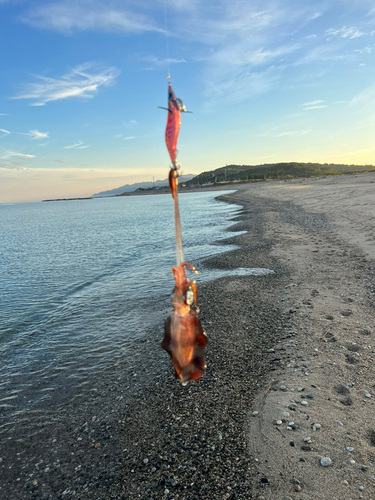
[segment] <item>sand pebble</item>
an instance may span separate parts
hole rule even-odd
[[[301,401],[301,405],[306,406],[308,406],[308,402],[306,401]]]
[[[254,416],[256,416],[260,413],[257,411],[253,411],[252,414]]]
[[[330,458],[329,457],[325,457],[321,459],[320,462],[322,466],[326,467],[330,465],[331,465],[332,462]]]
[[[370,398],[371,398],[371,394],[370,393],[366,393],[365,396],[365,397]]]
[[[353,465],[356,463],[355,460],[350,460],[350,463]]]
[[[337,422],[339,426],[343,426],[343,423],[340,421]]]
[[[346,448],[348,452],[353,452],[354,450],[354,448],[352,447],[348,447]]]
[[[359,486],[359,490],[362,491],[364,490],[364,486]]]
[[[321,425],[317,423],[313,425],[313,431],[317,431],[316,430],[321,428]]]

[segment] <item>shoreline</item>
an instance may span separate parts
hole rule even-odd
[[[124,406],[120,401],[99,419],[68,423],[61,436],[53,436],[45,443],[28,443],[25,456],[25,443],[14,443],[14,459],[9,470],[0,462],[2,476],[0,493],[10,499],[51,498],[194,499],[300,498],[316,500],[364,498],[370,500],[375,489],[375,445],[372,441],[375,389],[374,385],[375,333],[371,286],[375,267],[373,257],[346,240],[345,221],[335,218],[335,205],[340,215],[348,188],[354,205],[362,194],[342,181],[314,181],[316,185],[293,190],[278,181],[256,188],[241,185],[236,192],[220,197],[226,201],[242,205],[243,209],[228,233],[228,240],[240,248],[204,260],[205,267],[228,269],[240,267],[261,267],[275,270],[274,276],[229,276],[198,286],[202,323],[210,339],[205,357],[209,368],[203,378],[184,387],[175,381],[169,357],[159,347],[162,336],[162,326],[149,337],[137,369],[147,368],[147,363],[160,363],[159,373]],[[321,204],[312,204],[325,190],[329,193],[330,214],[325,214]],[[366,217],[366,235],[375,235],[374,223]],[[319,460],[330,456],[332,465],[322,468]],[[44,449],[43,465],[39,464],[38,449]],[[231,237],[230,232],[242,230],[248,233]],[[290,416],[296,428],[288,430]],[[365,396],[364,389],[373,393],[372,398]],[[366,249],[366,236],[361,243]]]

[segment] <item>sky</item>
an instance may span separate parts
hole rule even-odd
[[[178,147],[182,173],[196,174],[230,164],[258,164],[288,161],[357,164],[375,164],[375,9],[373,0],[226,0],[56,0],[0,0],[0,204],[57,198],[83,197],[130,183],[168,178],[170,162],[164,140],[166,112],[157,106],[167,106],[167,75],[169,71],[175,93],[193,113],[183,115]]]

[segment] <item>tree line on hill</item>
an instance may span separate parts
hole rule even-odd
[[[238,181],[249,181],[269,179],[290,179],[298,177],[313,177],[325,175],[336,175],[360,172],[364,172],[375,171],[375,166],[371,165],[357,165],[329,164],[290,162],[285,163],[280,163],[257,165],[253,166],[249,165],[227,165],[211,171],[202,172],[189,181],[185,182],[185,186],[220,183]]]

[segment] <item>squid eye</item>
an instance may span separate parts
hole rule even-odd
[[[193,303],[194,299],[194,294],[192,289],[190,288],[189,288],[186,293],[186,298],[185,302],[189,305],[191,305]]]

